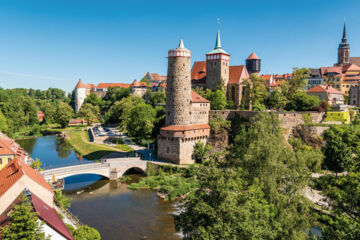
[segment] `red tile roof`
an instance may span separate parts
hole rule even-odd
[[[351,64],[343,66],[343,72],[352,71],[359,72],[360,70],[360,66],[354,64]]]
[[[321,67],[320,70],[321,68],[321,73],[322,77],[324,77],[328,75],[328,73],[337,73],[335,74],[341,76],[342,72],[342,67]]]
[[[92,84],[84,84],[81,80],[80,78],[76,86],[74,87],[77,88],[85,88],[89,89],[94,88],[96,87]]]
[[[195,92],[193,91],[191,91],[191,101],[195,103],[210,103],[210,101],[204,98]]]
[[[308,93],[312,93],[325,92],[329,94],[329,93],[338,94],[342,94],[341,92],[334,88],[330,86],[320,85],[318,85],[312,88],[307,91]]]
[[[57,232],[67,239],[69,240],[73,240],[74,238],[73,237],[63,222],[60,218],[56,211],[45,203],[39,198],[34,194],[31,195],[32,203],[36,212],[38,212],[38,217]]]
[[[260,59],[253,51],[251,54],[247,59],[249,60],[256,59]]]
[[[191,72],[191,79],[193,84],[200,83],[205,83],[206,73],[206,61],[196,61],[198,62],[194,62]]]
[[[112,87],[128,88],[132,85],[131,84],[123,83],[99,83],[97,86],[97,88],[104,88],[106,89]]]
[[[20,147],[14,140],[10,138],[6,135],[1,132],[0,133],[0,155],[15,155],[18,150]]]
[[[53,191],[49,185],[45,180],[41,174],[23,162],[17,158],[15,158],[7,164],[4,168],[0,170],[0,196],[1,196],[15,184],[22,176],[26,175],[30,178],[49,191],[53,193]]]
[[[249,78],[249,74],[244,65],[239,65],[241,66],[230,66],[229,69],[229,80],[228,84],[239,84],[243,82],[244,80]]]
[[[137,82],[135,79],[131,85],[131,87],[147,87],[147,84],[144,82]]]
[[[172,125],[166,126],[161,128],[161,130],[168,131],[182,131],[197,130],[206,129],[210,129],[210,126],[207,124],[201,124],[197,125]]]
[[[151,80],[156,81],[165,81],[167,80],[167,76],[160,75],[157,73],[150,73]]]

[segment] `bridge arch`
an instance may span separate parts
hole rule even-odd
[[[131,174],[137,174],[146,175],[146,171],[143,168],[135,166],[133,167],[131,167],[126,170],[122,173],[122,177],[123,176]]]
[[[101,177],[109,179],[109,174],[102,173],[98,173],[92,172],[88,171],[90,172],[71,173],[67,174],[63,174],[59,177],[58,177],[55,175],[56,178],[65,178],[74,176],[83,175],[94,175],[101,176]]]

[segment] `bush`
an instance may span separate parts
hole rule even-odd
[[[73,235],[75,239],[76,240],[100,240],[101,238],[100,234],[97,230],[86,225],[82,226],[81,226],[74,231]]]
[[[60,190],[55,190],[55,198],[54,200],[56,205],[58,205],[61,209],[65,209],[70,207],[71,205],[71,199],[63,195],[62,191]]]
[[[304,113],[303,112],[302,117],[305,123],[311,123],[312,121],[312,115],[311,117],[310,113]]]

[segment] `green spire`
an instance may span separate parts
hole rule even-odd
[[[218,23],[217,34],[215,48],[213,49],[220,49],[222,48],[221,43],[220,35],[219,26],[219,17],[218,19]]]

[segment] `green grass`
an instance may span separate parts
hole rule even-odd
[[[181,197],[185,195],[198,187],[198,184],[195,177],[184,178],[181,174],[177,174],[171,175],[163,172],[158,175],[141,178],[138,183],[133,183],[127,187],[132,190],[143,189],[148,189],[157,190],[161,193],[165,195],[165,199],[170,201],[176,198]]]
[[[119,144],[115,147],[117,148],[124,152],[130,152],[135,150],[129,146],[125,144]]]
[[[90,160],[96,160],[110,153],[117,152],[125,152],[119,148],[119,150],[116,150],[116,148],[113,148],[103,144],[91,143],[89,140],[89,135],[87,131],[75,131],[73,132],[68,132],[66,135],[66,140],[75,150],[77,152],[81,155]]]

